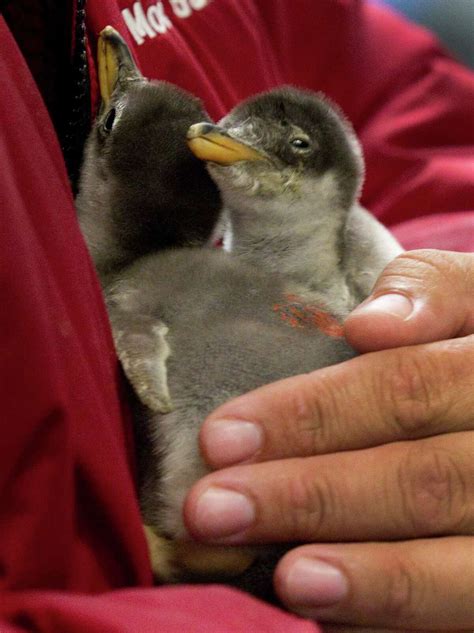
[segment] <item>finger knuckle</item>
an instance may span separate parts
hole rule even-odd
[[[404,623],[408,626],[412,620],[416,620],[420,609],[420,605],[423,601],[423,595],[428,589],[430,581],[425,570],[408,558],[401,556],[393,556],[390,560],[390,565],[385,575],[386,583],[385,590],[382,594],[382,612],[386,621],[391,622]]]
[[[291,533],[296,540],[311,538],[322,538],[327,531],[328,521],[334,517],[334,505],[331,491],[322,478],[313,476],[302,475],[289,480],[286,499],[281,501],[281,507],[291,508],[285,519],[290,528]]]
[[[433,255],[433,252],[427,249],[411,251],[407,251],[401,254],[386,266],[383,275],[382,284],[387,284],[392,290],[397,287],[404,289],[407,285],[412,286],[426,280],[426,278],[438,277],[443,274],[440,258]]]
[[[380,388],[383,394],[381,400],[386,403],[386,409],[392,413],[389,419],[400,437],[408,439],[430,434],[437,423],[444,418],[450,405],[449,400],[449,395],[443,387],[442,371],[439,366],[440,362],[437,357],[428,353],[422,353],[418,350],[416,354],[409,351],[397,354],[394,365],[386,369],[381,375]]]
[[[416,249],[418,250],[408,251],[400,255],[408,262],[414,262],[426,270],[430,270],[439,277],[440,282],[447,282],[451,285],[458,282],[460,283],[462,287],[472,288],[472,273],[474,262],[474,257],[472,253],[466,253],[443,251],[436,249]]]
[[[468,482],[469,474],[462,466],[463,460],[451,451],[430,445],[425,447],[415,446],[409,450],[401,465],[399,480],[404,514],[416,536],[456,533],[469,523],[468,513],[469,503],[469,489]]]
[[[336,440],[336,429],[332,423],[338,418],[337,407],[336,391],[325,377],[319,376],[317,380],[309,375],[303,389],[295,389],[291,395],[292,400],[291,409],[293,415],[287,440],[289,445],[294,449],[293,453],[302,456],[319,454],[333,445]]]
[[[377,293],[397,290],[411,293],[417,289],[425,294],[427,288],[444,288],[450,292],[461,293],[467,288],[472,288],[472,259],[467,264],[465,254],[444,252],[433,249],[421,249],[403,252],[386,267],[377,285]],[[471,271],[468,275],[465,270]]]
[[[445,253],[435,249],[416,249],[418,250],[407,251],[401,254],[392,262],[393,268],[400,274],[420,280],[426,280],[427,277],[434,277],[438,278],[442,281],[446,281],[446,276],[449,271],[456,272],[460,267],[458,257],[454,257],[449,253]]]

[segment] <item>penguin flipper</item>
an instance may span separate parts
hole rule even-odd
[[[173,408],[168,387],[166,362],[171,350],[166,340],[168,328],[163,322],[150,316],[133,314],[125,312],[112,310],[109,314],[111,320],[113,336],[116,350],[123,369],[137,396],[141,402],[154,412],[162,414],[169,413]]]

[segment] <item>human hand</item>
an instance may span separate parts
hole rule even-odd
[[[474,262],[474,255],[418,250],[399,256],[382,274],[371,297],[348,317],[344,328],[349,342],[360,351],[374,351],[342,364],[268,385],[223,405],[206,420],[201,433],[201,448],[206,461],[217,471],[203,478],[192,488],[185,505],[185,520],[195,539],[218,543],[297,541],[309,543],[286,553],[275,571],[275,586],[280,598],[290,609],[328,623],[327,631],[378,631],[392,629],[434,631],[474,630],[474,335]],[[393,292],[398,298],[386,299]]]

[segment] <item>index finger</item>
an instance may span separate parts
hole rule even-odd
[[[445,433],[474,429],[474,335],[454,340],[369,353],[341,364],[267,385],[221,406],[206,419],[200,434],[201,451],[209,465],[219,468],[242,462],[270,460],[314,455],[370,447],[399,440],[414,439]]]

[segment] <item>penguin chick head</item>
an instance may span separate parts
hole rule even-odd
[[[136,231],[140,243],[135,245],[137,249],[159,248],[208,240],[215,225],[220,207],[220,198],[215,185],[207,172],[186,145],[186,131],[193,122],[206,116],[199,101],[170,83],[149,81],[130,84],[126,93],[115,95],[96,124],[95,139],[98,152],[102,157],[103,176],[110,185],[110,200],[119,229],[126,230],[129,236]]]
[[[282,196],[288,202],[302,196],[315,196],[337,206],[349,209],[359,193],[363,175],[363,161],[360,147],[352,128],[337,107],[322,95],[287,86],[275,89],[248,99],[239,105],[220,121],[219,126],[195,125],[188,131],[188,143],[197,156],[208,162],[209,171],[221,189],[225,202],[232,208],[232,199],[246,197],[270,197]]]
[[[186,143],[186,131],[194,122],[209,119],[199,100],[178,87],[163,81],[149,81],[140,74],[125,43],[115,30],[107,26],[99,41],[99,75],[102,99],[102,106],[88,141],[81,177],[80,192],[77,202],[80,219],[93,254],[101,247],[93,242],[100,232],[94,222],[101,223],[107,215],[107,225],[102,232],[113,235],[116,254],[98,253],[98,259],[104,264],[104,258],[121,259],[126,263],[149,252],[166,247],[205,242],[210,238],[220,211],[220,194],[202,162],[193,155]]]

